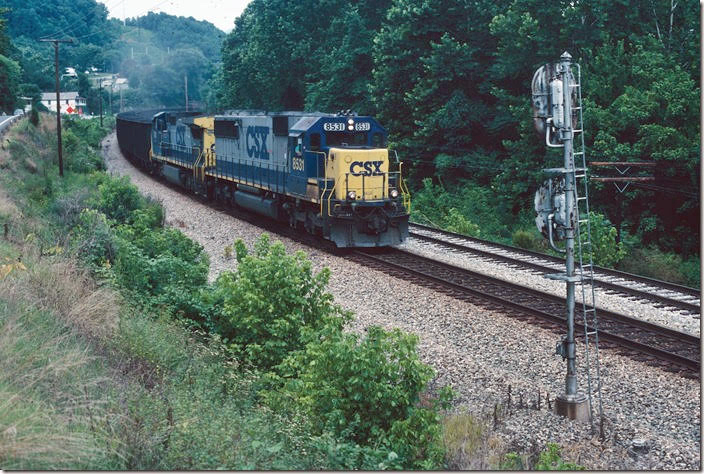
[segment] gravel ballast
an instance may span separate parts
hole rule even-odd
[[[420,358],[435,368],[437,375],[434,386],[450,385],[457,394],[456,409],[486,419],[489,426],[493,425],[492,415],[497,404],[506,407],[509,384],[512,392],[512,411],[500,419],[492,435],[507,451],[529,451],[553,441],[563,446],[563,457],[583,464],[589,469],[700,469],[700,383],[607,351],[601,353],[604,410],[607,418],[605,442],[591,435],[588,425],[567,420],[547,411],[544,398],[540,409],[517,407],[521,397],[525,405],[534,403],[538,392],[551,398],[563,391],[565,364],[553,351],[561,336],[544,329],[407,282],[276,235],[289,251],[302,250],[308,254],[316,270],[328,266],[332,273],[329,289],[339,304],[356,315],[349,329],[358,333],[372,325],[406,330],[418,334]],[[166,211],[167,225],[176,227],[201,244],[211,259],[210,281],[224,270],[236,268],[236,259],[225,257],[224,248],[240,238],[250,247],[261,236],[262,229],[205,205],[145,175],[123,158],[113,133],[103,142],[103,153],[109,172],[128,176],[140,190],[162,202]],[[586,377],[580,377],[580,384],[586,388]]]
[[[442,261],[466,269],[483,273],[493,277],[509,281],[537,290],[564,297],[565,293],[565,286],[564,282],[549,280],[533,270],[516,268],[505,265],[499,265],[484,258],[458,252],[451,252],[441,246],[414,239],[410,239],[399,248],[430,258]],[[652,302],[633,298],[629,299],[613,294],[600,288],[595,288],[595,299],[598,307],[650,322],[669,327],[676,330],[699,336],[701,322],[697,315],[693,315],[685,311],[671,310],[663,308]],[[579,303],[581,300],[581,287],[577,285],[576,298]]]

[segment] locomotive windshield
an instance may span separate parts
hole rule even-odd
[[[347,132],[329,131],[325,133],[326,139],[326,144],[328,147],[344,145],[353,146],[366,146],[368,143],[368,137],[366,132]]]

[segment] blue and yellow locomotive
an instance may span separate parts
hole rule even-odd
[[[206,116],[180,111],[161,111],[152,115],[148,125],[143,114],[127,113],[118,116],[118,142],[125,153],[168,180],[214,199],[265,215],[333,241],[339,247],[371,247],[396,245],[407,239],[410,197],[401,175],[401,163],[396,155],[390,156],[387,146],[387,132],[374,118],[347,113],[333,114],[294,112],[271,113],[243,110],[215,116]],[[133,136],[139,120],[149,128],[150,151],[144,156],[144,139]]]

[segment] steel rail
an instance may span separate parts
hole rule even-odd
[[[358,250],[354,252],[354,256],[371,261],[376,265],[393,270],[392,274],[405,273],[458,292],[463,295],[470,295],[519,312],[555,323],[564,323],[565,319],[563,314],[559,315],[514,301],[510,299],[462,284],[434,274],[426,269],[412,267],[388,258],[397,253],[411,256],[422,265],[435,265],[459,275],[487,281],[493,284],[529,295],[535,300],[541,300],[564,305],[564,299],[529,288],[477,273],[397,249],[393,252],[377,255],[366,251]],[[625,336],[599,329],[600,339],[637,352],[649,355],[687,369],[698,372],[700,368],[700,361],[696,359],[631,339]],[[598,310],[599,317],[628,325],[627,331],[647,331],[656,336],[660,335],[674,339],[686,345],[695,346],[698,355],[701,338],[616,313]],[[584,326],[576,321],[576,324],[583,333]]]
[[[393,264],[370,253],[381,249],[369,251],[337,249],[331,243],[307,234],[302,234],[275,221],[269,221],[256,214],[208,200],[204,197],[193,193],[185,192],[183,188],[150,174],[139,166],[135,166],[139,170],[167,187],[182,194],[195,202],[209,206],[219,211],[245,221],[269,231],[280,234],[304,244],[314,246],[322,250],[355,260],[364,259],[387,269],[393,268],[465,295],[470,295],[515,311],[519,313],[542,319],[554,324],[563,323],[564,317],[532,309],[506,299],[497,297],[429,274],[397,264]],[[613,344],[668,361],[691,370],[700,371],[700,362],[665,350],[659,349],[616,335],[609,335],[600,329],[600,337]],[[386,255],[395,252],[402,252],[438,265],[456,270],[463,274],[490,281],[495,280],[507,285],[521,286],[464,269],[396,249],[381,254]],[[638,324],[650,325],[662,330],[666,334],[672,334],[685,337],[686,343],[699,342],[699,338],[664,327],[636,320]],[[554,302],[558,299],[562,305],[564,300],[553,295],[545,294],[529,288],[521,287],[529,292],[534,292]],[[576,324],[582,333],[584,327],[580,324]],[[392,275],[398,276],[397,272],[388,272]],[[617,315],[630,320],[627,316]]]
[[[697,314],[701,313],[701,306],[696,304],[653,293],[653,291],[630,287],[624,284],[607,281],[599,278],[599,274],[650,285],[668,291],[676,291],[686,296],[699,296],[699,290],[689,287],[606,268],[594,266],[594,285],[610,290],[628,294],[664,305],[674,307]],[[442,245],[446,247],[521,266],[541,271],[549,271],[554,272],[556,268],[534,262],[529,262],[512,256],[499,254],[490,251],[440,239],[427,235],[412,231],[413,225],[423,230],[474,243],[549,261],[556,264],[565,264],[562,259],[549,255],[492,242],[413,223],[411,227],[410,235],[417,239]]]

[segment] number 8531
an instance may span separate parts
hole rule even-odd
[[[292,159],[292,169],[296,171],[303,171],[304,169],[304,158],[294,157]]]

